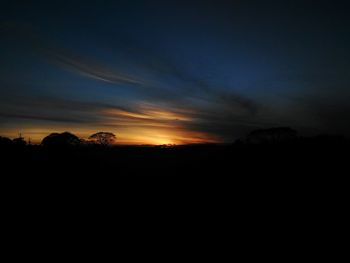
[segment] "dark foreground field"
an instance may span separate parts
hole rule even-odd
[[[54,177],[85,178],[89,177],[102,178],[116,178],[126,176],[172,176],[190,178],[229,178],[233,180],[259,180],[273,178],[273,180],[316,180],[348,175],[346,173],[348,167],[349,143],[345,140],[321,140],[311,139],[309,140],[299,140],[286,143],[264,144],[245,144],[193,145],[168,147],[162,146],[155,147],[147,146],[119,146],[111,147],[85,146],[61,148],[50,148],[37,145],[12,147],[4,147],[0,148],[2,177]]]
[[[114,212],[121,204],[130,204],[131,199],[133,204],[127,206],[132,210],[136,204],[144,203],[146,208],[153,203],[161,204],[156,213],[162,213],[163,209],[170,206],[169,195],[173,201],[183,200],[182,204],[190,211],[200,206],[205,209],[208,205],[230,214],[240,208],[248,214],[252,211],[261,211],[259,217],[273,204],[273,211],[278,214],[284,209],[285,217],[291,218],[290,212],[297,208],[309,213],[315,209],[323,212],[325,207],[332,210],[342,211],[348,197],[349,157],[349,143],[345,140],[330,140],[324,139],[304,139],[286,143],[266,144],[244,144],[240,143],[221,145],[195,145],[168,147],[122,146],[108,147],[91,146],[60,148],[49,148],[42,146],[30,146],[1,148],[1,187],[5,202],[20,204],[29,202],[29,205],[44,202],[47,207],[65,200],[65,204],[75,210],[83,204],[103,207]]]

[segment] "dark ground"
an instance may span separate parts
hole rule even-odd
[[[32,215],[41,215],[44,223],[47,217],[63,222],[69,222],[71,216],[83,212],[84,216],[75,224],[80,225],[87,219],[91,220],[103,216],[103,220],[113,220],[112,226],[120,218],[137,228],[148,229],[148,220],[157,225],[163,224],[177,232],[181,225],[196,226],[203,236],[208,225],[201,227],[201,222],[215,222],[213,226],[223,233],[229,230],[228,226],[243,232],[254,232],[263,230],[261,244],[265,243],[265,238],[270,236],[272,228],[283,238],[308,234],[321,241],[327,233],[333,233],[335,228],[342,232],[342,226],[338,223],[344,221],[348,210],[349,142],[345,140],[331,140],[323,139],[300,139],[296,141],[285,143],[253,145],[244,144],[220,145],[194,145],[165,148],[159,147],[134,147],[118,146],[109,148],[99,147],[75,147],[62,149],[32,146],[1,148],[1,191],[3,204],[10,206],[7,215],[15,215],[13,221],[20,225]],[[308,244],[308,240],[299,240]]]
[[[98,180],[107,180],[130,176],[159,176],[166,177],[173,176],[180,180],[222,180],[220,179],[233,181],[238,180],[257,182],[262,181],[266,184],[270,180],[275,183],[279,181],[286,183],[306,182],[313,183],[347,176],[349,155],[349,142],[345,140],[338,140],[314,139],[301,139],[291,142],[257,145],[253,144],[197,145],[166,147],[128,146],[103,147],[95,146],[86,146],[62,148],[50,148],[37,145],[4,147],[0,148],[1,157],[2,177],[35,178],[66,178],[70,180],[77,180],[89,178],[94,178]]]

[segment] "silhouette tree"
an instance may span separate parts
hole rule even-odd
[[[112,133],[108,132],[99,132],[94,134],[89,137],[89,140],[97,144],[105,146],[111,145],[115,143],[116,139],[116,135]]]
[[[73,134],[68,132],[63,132],[65,133],[53,133],[47,136],[43,139],[41,144],[45,146],[52,147],[62,147],[77,146],[81,144],[81,139],[77,137],[77,136]]]

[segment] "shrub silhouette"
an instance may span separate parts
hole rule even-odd
[[[108,132],[99,132],[94,134],[89,137],[89,140],[97,144],[105,146],[111,145],[115,143],[116,139],[116,135],[112,133]]]
[[[53,133],[49,135],[43,139],[41,144],[44,146],[51,147],[66,147],[77,146],[81,144],[81,139],[77,137],[77,136],[73,134],[68,132],[63,132],[65,133]]]
[[[0,147],[9,147],[13,145],[13,141],[10,139],[9,138],[0,136]]]
[[[16,146],[26,146],[27,143],[26,142],[23,137],[20,137],[13,139],[13,144]]]

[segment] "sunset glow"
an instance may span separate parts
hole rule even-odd
[[[120,127],[119,129],[111,130],[113,132],[117,135],[117,144],[146,145],[163,145],[167,144],[176,145],[188,144],[207,143],[216,143],[221,141],[217,138],[211,137],[205,134],[182,130],[177,128],[173,129],[165,129],[141,127],[134,126],[132,127]],[[50,128],[40,130],[33,128],[23,128],[19,131],[9,130],[2,132],[3,135],[10,138],[16,138],[20,134],[27,140],[29,140],[33,143],[38,144],[46,136],[51,133],[68,131],[77,135],[83,139],[87,139],[92,134],[101,129],[92,130],[79,128],[66,129],[62,127],[58,127],[54,129]]]
[[[107,109],[97,113],[104,119],[103,123],[94,126],[80,125],[79,126],[71,125],[62,126],[58,125],[45,127],[44,125],[39,129],[35,126],[27,125],[19,126],[15,129],[11,128],[3,129],[3,134],[9,137],[13,138],[17,137],[19,133],[26,138],[31,140],[32,143],[40,143],[43,138],[49,134],[55,132],[61,132],[68,131],[73,133],[86,140],[92,134],[101,130],[108,130],[116,134],[117,138],[117,144],[130,144],[134,145],[138,144],[147,145],[175,145],[186,144],[209,143],[215,143],[220,142],[220,138],[206,133],[193,131],[185,127],[191,123],[191,117],[153,106],[147,105],[142,105],[139,112],[130,112],[126,110],[116,109]]]
[[[92,134],[103,131],[116,134],[118,144],[156,144],[231,143],[245,136],[252,130],[276,127],[292,127],[302,134],[329,133],[350,134],[349,121],[349,58],[348,54],[350,21],[346,1],[341,4],[331,4],[326,1],[302,1],[298,3],[294,1],[223,1],[204,0],[172,1],[87,1],[28,1],[11,0],[2,3],[0,10],[0,135],[14,138],[20,135],[38,144],[49,133],[69,131],[86,140]]]

